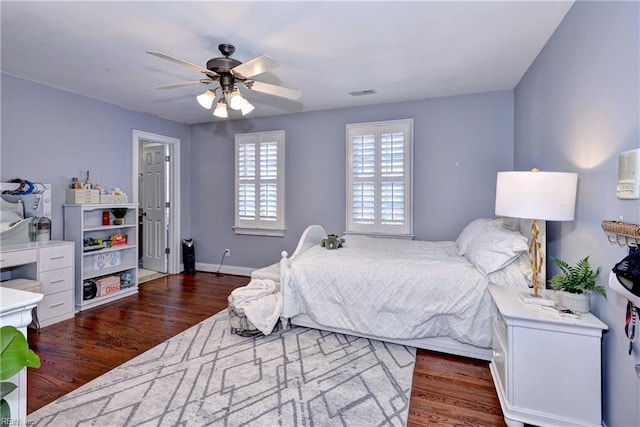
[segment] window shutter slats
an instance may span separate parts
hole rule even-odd
[[[256,230],[262,229],[269,230],[284,230],[283,173],[283,167],[284,131],[275,131],[262,133],[242,134],[236,135],[236,228]]]
[[[412,119],[397,121],[381,122],[347,125],[347,187],[350,193],[347,197],[347,231],[378,234],[391,234],[408,235],[412,233],[411,201],[412,191]]]

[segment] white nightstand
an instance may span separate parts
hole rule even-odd
[[[489,289],[498,311],[498,317],[493,323],[493,355],[490,368],[507,426],[520,426],[526,423],[541,426],[602,426],[601,401],[601,339],[603,330],[608,329],[607,325],[588,312],[578,318],[562,317],[555,311],[535,305],[524,304],[518,296],[521,289],[491,285]]]

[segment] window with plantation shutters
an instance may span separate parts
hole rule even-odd
[[[252,234],[278,236],[284,235],[284,167],[283,163],[284,155],[284,130],[258,133],[240,134],[235,135],[236,167],[236,204],[235,225],[234,229],[237,234]]]
[[[347,125],[347,232],[356,233],[407,236],[412,236],[412,132],[413,120],[403,120]]]

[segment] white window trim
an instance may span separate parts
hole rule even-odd
[[[233,229],[235,234],[244,235],[254,235],[283,237],[286,231],[284,210],[285,202],[284,152],[285,148],[285,130],[278,131],[258,132],[253,133],[239,134],[235,134],[235,201],[234,206],[235,216]],[[258,219],[250,222],[240,220],[239,215],[239,187],[240,183],[239,170],[239,161],[238,154],[240,144],[244,144],[253,142],[257,144],[256,154],[259,155],[259,144],[262,142],[275,142],[278,144],[277,155],[277,190],[278,194],[277,205],[277,220],[272,223],[265,222]],[[259,205],[256,205],[256,213],[259,217]],[[259,161],[255,168],[257,172],[259,169]],[[256,197],[259,197],[259,191],[256,191]],[[257,181],[259,186],[260,180],[258,176]]]
[[[346,125],[346,153],[347,157],[346,184],[346,234],[358,234],[402,238],[413,238],[413,119],[398,120],[350,124]],[[382,131],[387,131],[395,127],[401,127],[405,133],[406,144],[404,181],[405,185],[405,224],[397,226],[382,225],[378,223],[380,213],[376,211],[376,224],[368,225],[354,224],[352,220],[353,216],[352,189],[353,185],[353,168],[352,145],[353,136],[357,135],[359,131],[376,129],[376,136]],[[376,137],[376,151],[380,151],[379,141]],[[379,196],[380,189],[377,185],[376,192]]]

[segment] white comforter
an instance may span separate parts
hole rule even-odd
[[[456,242],[430,242],[348,236],[343,248],[331,250],[318,246],[311,248],[292,261],[285,279],[283,317],[292,317],[303,312],[318,324],[332,328],[338,328],[387,339],[405,339],[448,336],[460,342],[486,348],[491,347],[491,324],[495,311],[487,290],[488,280],[466,259],[457,255]]]

